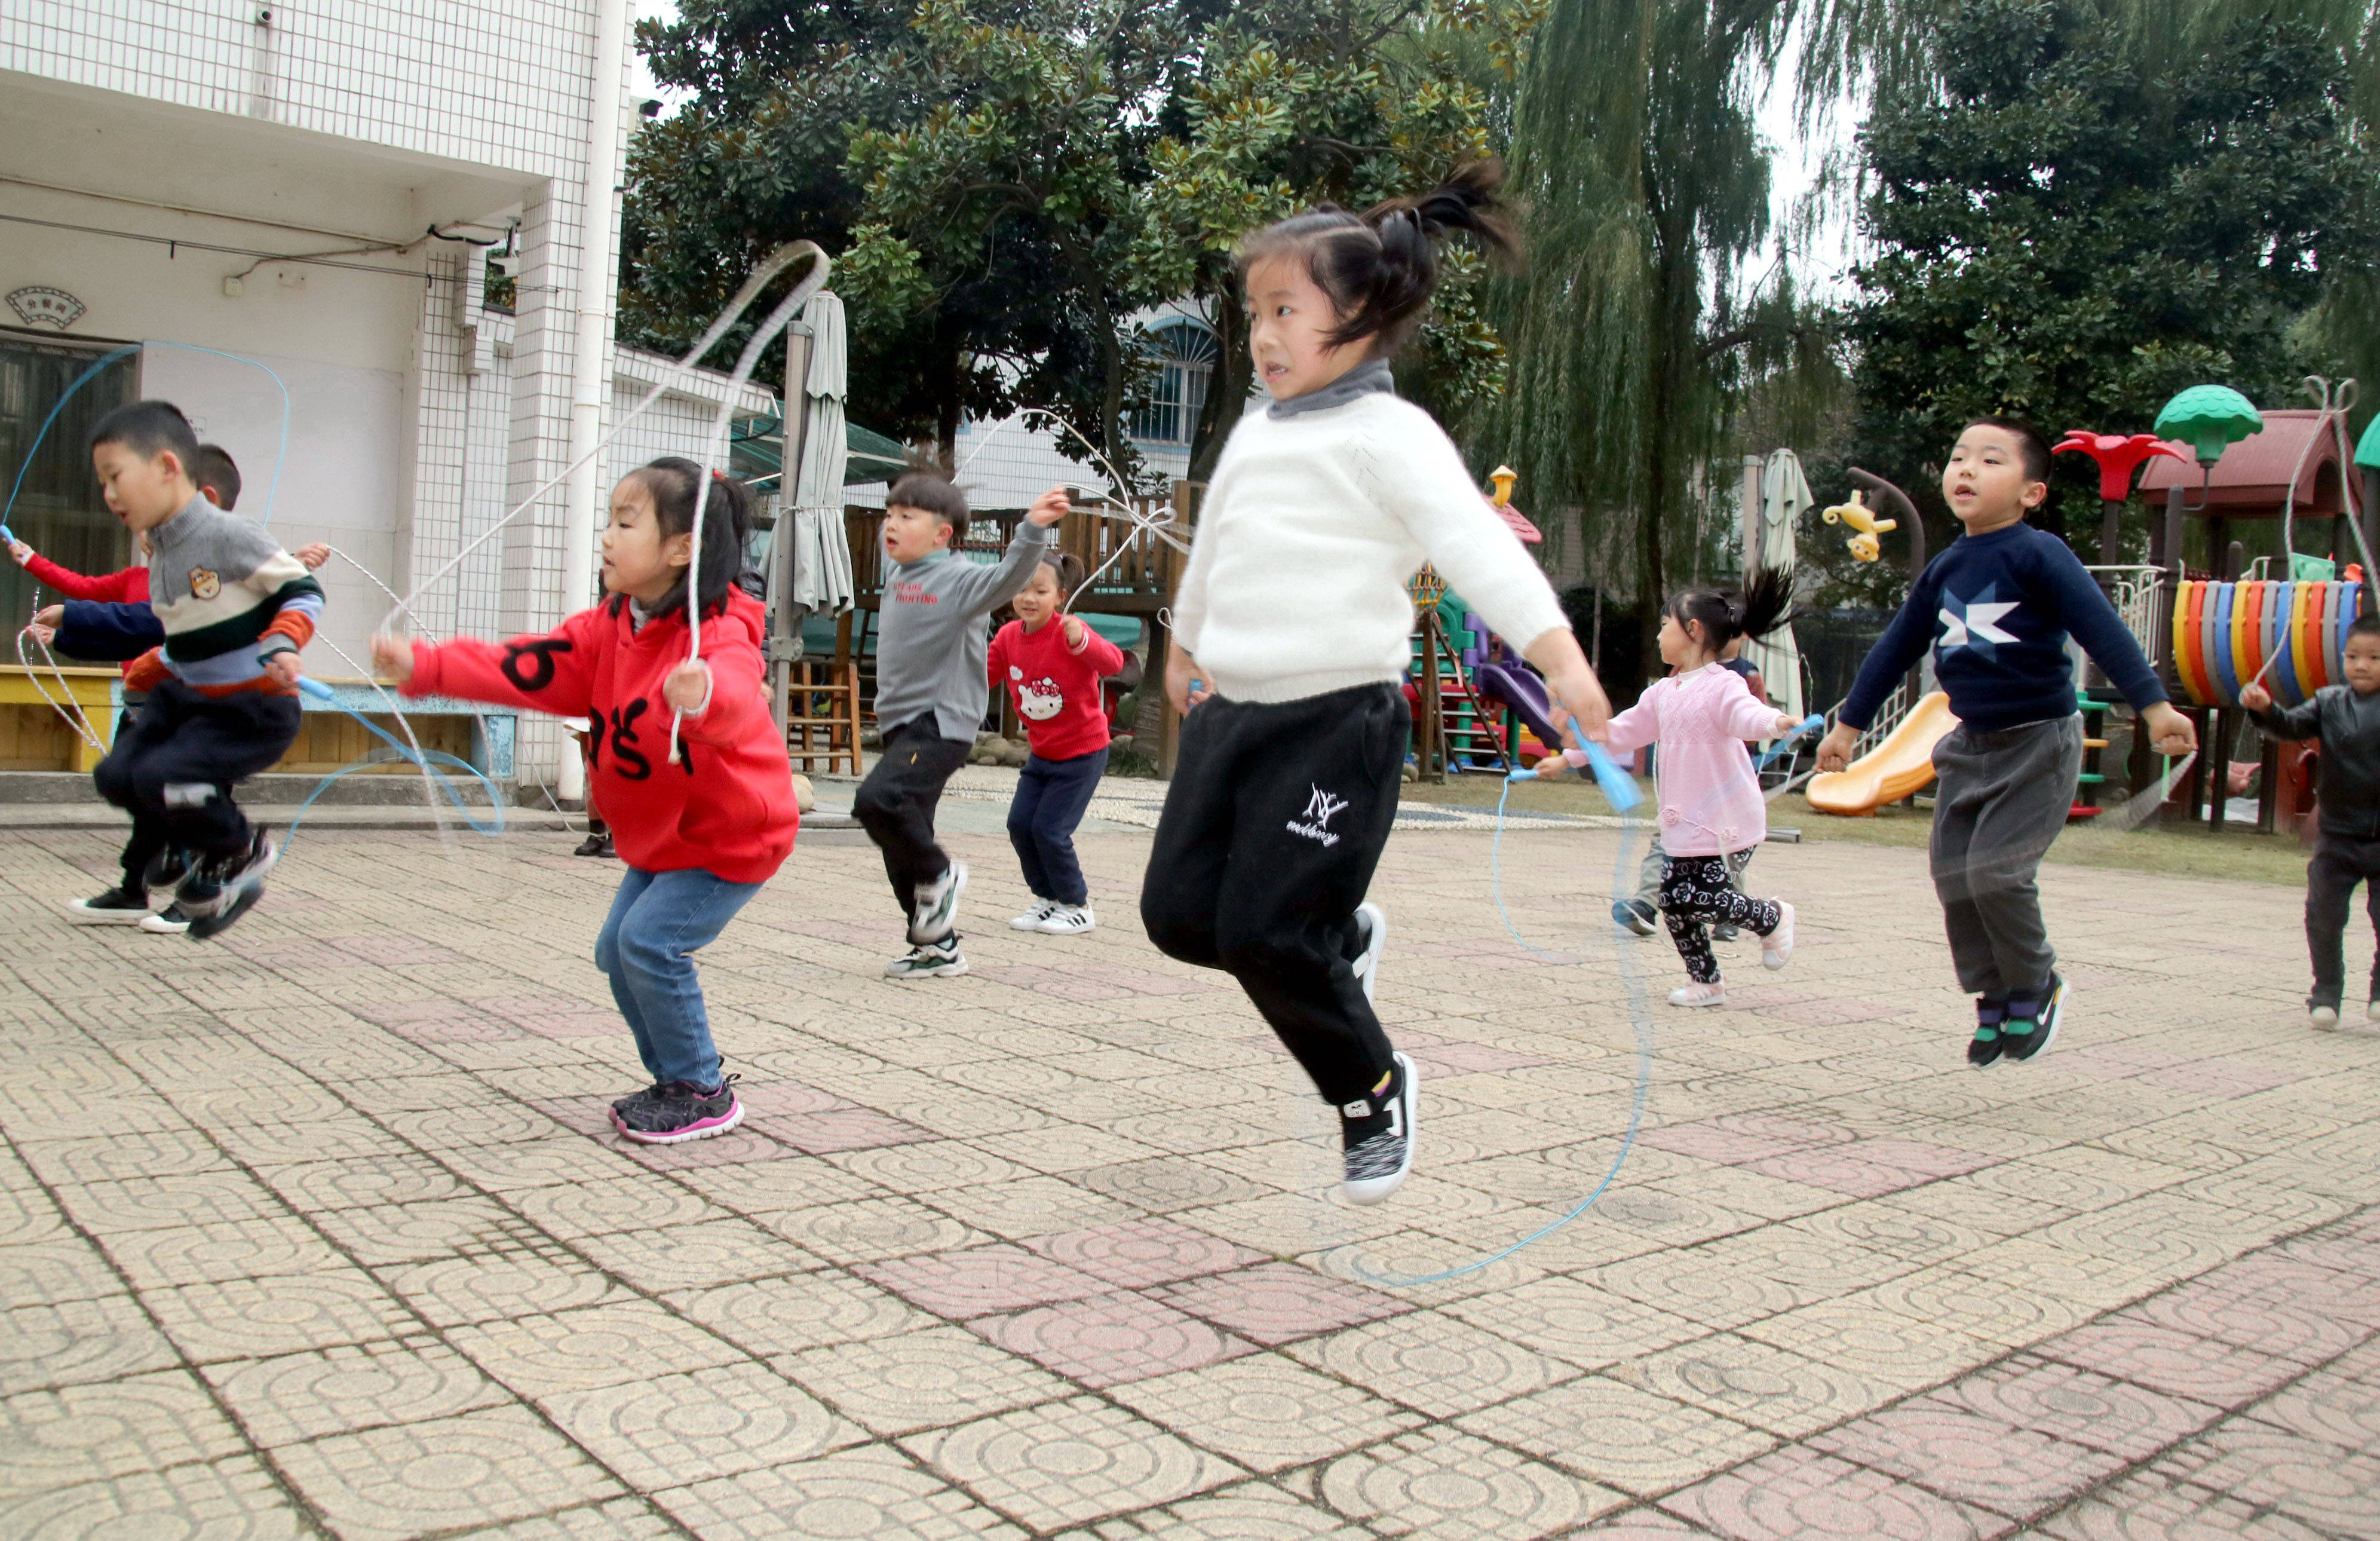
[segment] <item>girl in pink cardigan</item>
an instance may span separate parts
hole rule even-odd
[[[1721,665],[1720,654],[1737,637],[1757,637],[1783,623],[1791,608],[1791,571],[1756,571],[1742,594],[1692,588],[1676,595],[1666,608],[1658,639],[1660,655],[1677,672],[1649,686],[1636,705],[1611,718],[1607,746],[1617,754],[1656,743],[1659,838],[1663,860],[1660,907],[1691,983],[1669,995],[1671,1005],[1713,1008],[1725,1002],[1725,990],[1707,929],[1715,920],[1748,928],[1762,938],[1764,965],[1783,968],[1793,948],[1794,907],[1782,902],[1747,897],[1729,885],[1729,856],[1748,852],[1766,837],[1765,801],[1743,742],[1791,733],[1798,722],[1753,695],[1743,677]]]

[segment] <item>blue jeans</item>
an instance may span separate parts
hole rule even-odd
[[[1018,855],[1028,888],[1037,898],[1079,906],[1087,902],[1087,890],[1071,838],[1103,775],[1110,753],[1104,748],[1063,760],[1048,760],[1034,755],[1023,770],[1007,819],[1008,832]]]
[[[684,1082],[707,1090],[721,1084],[721,1070],[691,953],[711,941],[761,885],[729,882],[699,868],[650,873],[630,868],[625,874],[596,942],[595,962],[608,974],[614,999],[633,1035],[644,1066],[657,1083]]]

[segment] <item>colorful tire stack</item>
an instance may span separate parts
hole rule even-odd
[[[2347,632],[2358,613],[2361,585],[2348,582],[2184,581],[2176,591],[2173,617],[2173,658],[2176,676],[2190,703],[2200,707],[2236,708],[2240,688],[2262,673],[2264,686],[2283,704],[2301,703],[2323,686],[2344,681],[2342,664]]]

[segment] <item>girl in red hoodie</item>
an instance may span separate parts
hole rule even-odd
[[[1105,770],[1111,736],[1099,681],[1123,668],[1122,651],[1062,608],[1081,580],[1078,559],[1050,550],[1012,602],[1017,618],[998,631],[988,652],[991,684],[1009,692],[1024,722],[1032,752],[1014,794],[1006,826],[1036,904],[1011,921],[1014,928],[1058,935],[1085,934],[1096,927],[1072,838]]]
[[[695,463],[668,456],[632,472],[614,488],[601,546],[605,601],[548,633],[497,644],[466,637],[442,646],[376,639],[375,664],[409,696],[443,695],[588,718],[591,798],[602,807],[627,870],[594,950],[654,1085],[613,1105],[613,1122],[627,1139],[663,1145],[721,1134],[741,1122],[744,1110],[720,1064],[690,953],[712,940],[788,855],[798,827],[788,758],[763,689],[763,608],[735,585],[750,524],[748,491],[715,473],[707,489]],[[702,524],[700,662],[689,661],[686,585],[698,491],[707,497]],[[676,762],[667,758],[673,713],[682,713]]]

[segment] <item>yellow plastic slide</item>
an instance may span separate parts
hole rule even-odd
[[[1959,724],[1949,709],[1947,694],[1937,691],[1925,696],[1913,710],[1874,750],[1855,760],[1844,771],[1818,774],[1808,783],[1805,795],[1814,811],[1840,816],[1871,816],[1879,806],[1912,795],[1934,780],[1931,755],[1937,742]]]

